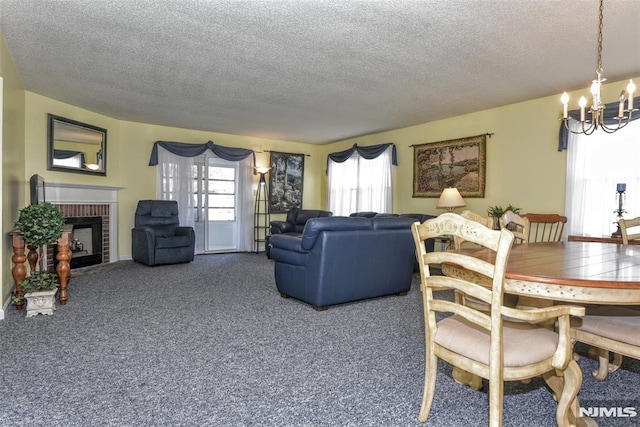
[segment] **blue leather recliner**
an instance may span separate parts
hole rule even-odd
[[[183,263],[193,261],[195,252],[195,233],[192,227],[179,226],[177,201],[165,200],[140,200],[135,213],[134,227],[132,231],[132,259],[150,266],[164,264]]]
[[[415,256],[415,248],[410,226],[416,219],[404,217],[365,218],[360,217],[309,218],[301,236],[281,234],[271,236],[271,257],[275,262],[275,278],[277,289],[283,297],[292,297],[310,304],[317,310],[324,310],[327,306],[392,294],[406,294],[411,286]]]

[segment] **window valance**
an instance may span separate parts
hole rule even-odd
[[[616,117],[618,113],[619,101],[615,101],[610,103],[605,104],[604,117],[604,121],[606,125],[615,125],[619,122]],[[568,139],[570,131],[566,129],[564,122],[561,121],[559,132],[559,138],[558,151],[562,151],[567,149]],[[569,118],[574,120],[579,121],[580,117],[580,109],[568,111]],[[632,117],[632,121],[639,119],[640,115],[637,111],[636,114]]]
[[[158,148],[159,146],[176,155],[184,157],[195,157],[201,155],[208,149],[212,151],[216,156],[229,161],[239,161],[253,155],[253,163],[254,169],[256,164],[255,157],[255,152],[250,149],[226,147],[218,145],[211,141],[201,144],[195,144],[179,142],[158,141],[154,143],[149,163],[149,166],[154,166],[158,164]]]
[[[395,144],[391,143],[387,143],[370,146],[359,146],[355,144],[349,149],[342,151],[328,154],[327,163],[327,168],[328,170],[329,159],[340,164],[348,159],[356,152],[362,157],[369,160],[376,158],[382,154],[389,146],[392,146],[392,152],[391,161],[393,165],[397,166],[397,154]]]

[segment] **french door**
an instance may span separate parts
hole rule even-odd
[[[196,236],[196,253],[235,252],[239,251],[238,230],[240,223],[238,216],[239,194],[238,180],[239,176],[239,164],[216,157],[211,157],[204,155],[194,159],[194,228]]]

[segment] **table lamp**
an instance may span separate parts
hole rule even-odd
[[[437,204],[437,208],[446,208],[448,212],[453,212],[456,207],[460,207],[465,206],[465,203],[457,188],[451,187],[444,189],[441,194]]]

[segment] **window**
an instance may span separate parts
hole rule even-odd
[[[569,234],[597,236],[606,236],[617,230],[615,223],[618,214],[613,212],[618,206],[616,195],[616,183],[626,183],[626,191],[623,208],[627,211],[625,218],[640,216],[640,171],[639,167],[640,151],[640,119],[628,124],[626,128],[612,134],[608,134],[600,131],[589,136],[570,134],[568,143],[567,156],[566,201],[565,211],[568,218],[567,230]],[[575,125],[573,119],[570,124]]]
[[[196,169],[194,190],[195,222],[201,221],[202,211],[206,205],[207,213],[207,219],[210,221],[234,221],[236,217],[236,168],[211,165],[208,167],[193,165]]]
[[[341,163],[329,160],[328,174],[329,209],[336,216],[347,216],[352,213],[360,211],[392,212],[392,189],[391,160],[392,147],[390,146],[378,157],[370,160],[363,158],[356,151],[348,159]]]

